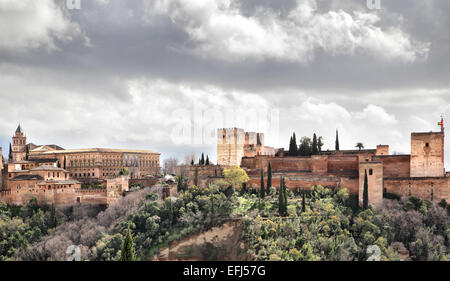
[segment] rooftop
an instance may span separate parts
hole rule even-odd
[[[64,169],[49,165],[43,165],[39,166],[30,170],[31,171],[41,171],[45,170],[46,172],[46,170],[59,171],[65,171]]]
[[[44,178],[38,175],[21,175],[14,177],[13,180],[44,180]]]
[[[98,148],[88,148],[86,149],[72,149],[53,151],[48,151],[41,153],[43,155],[54,154],[58,154],[79,153],[90,153],[94,152],[105,153],[130,153],[151,154],[155,154],[160,155],[160,153],[157,153],[153,151],[147,150],[138,150],[118,149]]]

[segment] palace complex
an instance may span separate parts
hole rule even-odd
[[[27,138],[19,124],[12,139],[8,161],[2,162],[0,167],[2,171],[1,176],[0,201],[10,204],[23,205],[33,197],[38,198],[38,202],[53,203],[57,205],[69,205],[77,203],[86,203],[110,205],[122,196],[123,192],[127,191],[129,179],[142,179],[159,173],[159,164],[160,154],[152,151],[144,150],[130,150],[97,148],[81,149],[64,149],[57,145],[36,145],[32,143],[27,143]]]

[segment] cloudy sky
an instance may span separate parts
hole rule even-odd
[[[357,142],[363,142],[368,149],[380,144],[390,144],[391,152],[410,153],[410,132],[437,130],[441,113],[450,120],[450,0],[381,0],[381,10],[369,7],[366,0],[133,0],[81,0],[80,10],[62,0],[0,0],[0,143],[6,156],[10,139],[19,121],[30,141],[37,144],[58,144],[66,148],[103,147],[151,149],[162,153],[162,159],[173,156],[181,160],[186,153],[206,153],[216,160],[214,128],[236,126],[251,131],[263,131],[266,135],[266,145],[288,148],[289,137],[294,130],[298,136],[310,136],[315,132],[325,138],[325,148],[333,149],[335,129],[339,129],[341,148],[352,149]],[[450,167],[450,154],[446,154],[446,164]]]

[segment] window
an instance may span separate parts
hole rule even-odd
[[[427,142],[425,146],[428,148],[429,147],[429,143]]]
[[[373,169],[369,169],[369,175],[373,175]]]

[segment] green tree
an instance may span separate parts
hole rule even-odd
[[[133,239],[132,235],[129,224],[128,226],[124,240],[122,245],[121,252],[120,261],[134,261],[136,260],[136,256]]]
[[[202,165],[206,164],[205,163],[204,153],[203,152],[201,156],[200,163],[198,164]]]
[[[358,142],[355,147],[356,147],[360,150],[362,150],[364,148],[364,144],[362,142]]]
[[[11,143],[9,143],[9,160],[12,160],[13,159],[12,148]]]
[[[324,147],[323,138],[321,135],[318,139],[318,144],[317,144],[319,152],[323,151],[322,150],[323,145]]]
[[[192,167],[195,163],[194,164],[194,159],[192,159],[191,161],[191,165]]]
[[[364,210],[368,209],[368,199],[368,183],[367,168],[365,171],[364,182],[363,199],[363,208]]]
[[[335,146],[335,150],[338,151],[340,150],[339,143],[338,129],[337,131],[336,129],[336,135]]]
[[[177,192],[180,192],[185,191],[185,177],[181,175],[176,177],[177,187]]]
[[[120,172],[119,170],[119,175],[129,175],[130,173],[128,169],[123,167],[124,168],[121,168]]]
[[[207,154],[205,165],[210,165],[209,157]]]
[[[302,207],[301,211],[302,213],[306,211],[306,197],[304,191],[302,194]]]
[[[312,155],[317,155],[319,151],[318,146],[318,142],[316,134],[314,132],[313,136],[312,147]]]
[[[285,186],[284,179],[285,178],[281,177],[280,182],[279,194],[278,203],[279,211],[279,215],[282,216],[286,215],[287,206],[287,202]]]
[[[194,175],[194,185],[197,186],[198,186],[198,168],[195,168]]]
[[[267,186],[267,190],[269,193],[271,186],[272,188],[272,169],[270,161],[268,164],[268,173]]]
[[[294,132],[290,139],[289,150],[289,155],[292,156],[296,156],[298,153],[297,148],[297,144],[295,132]]]
[[[55,206],[54,203],[52,203],[50,216],[48,226],[51,228],[55,228],[58,224],[58,219]]]
[[[260,194],[260,198],[265,198],[265,194],[264,179],[264,171],[265,170],[261,169],[261,179]]]
[[[64,156],[63,168],[66,169],[66,156]]]
[[[303,156],[310,156],[312,153],[312,142],[310,138],[308,137],[302,137],[300,141],[299,149],[298,151],[298,155]]]
[[[249,178],[247,174],[243,169],[238,166],[234,165],[236,166],[233,166],[229,169],[224,169],[223,173],[225,178],[225,181],[229,184],[235,189],[242,186],[242,184],[248,182]]]

